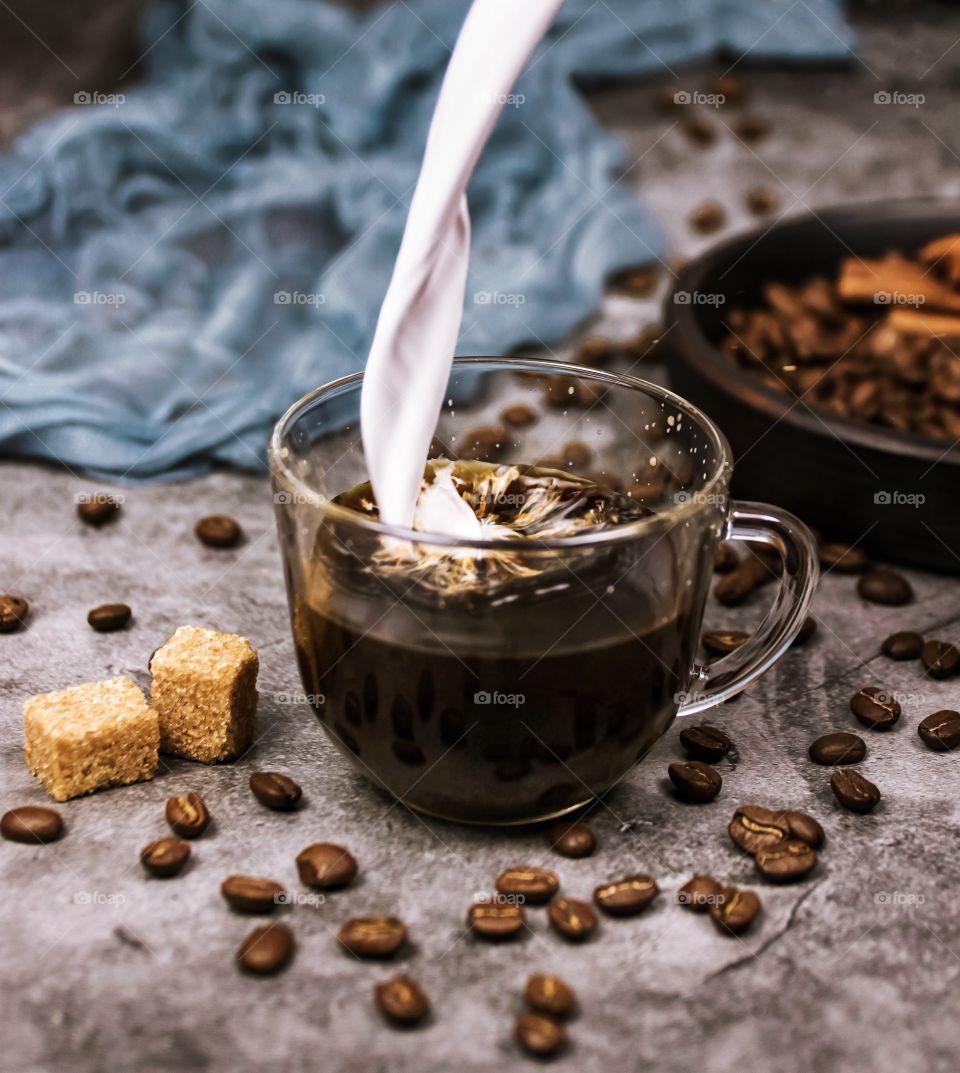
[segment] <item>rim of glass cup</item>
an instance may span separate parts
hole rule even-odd
[[[630,375],[561,362],[515,357],[471,356],[454,358],[453,367],[500,366],[506,371],[524,371],[592,380],[644,392],[672,405],[696,422],[712,440],[716,453],[716,464],[704,486],[695,496],[641,519],[608,529],[531,542],[530,550],[555,551],[620,543],[661,528],[668,528],[700,511],[711,499],[713,492],[731,470],[731,451],[726,438],[712,420],[693,404],[666,388]],[[379,535],[408,542],[485,551],[518,551],[517,539],[474,540],[390,525],[338,504],[309,486],[293,473],[283,458],[283,440],[291,424],[317,400],[362,381],[364,372],[360,371],[331,381],[302,396],[276,422],[268,444],[268,460],[271,471],[285,482],[302,499],[333,520]],[[586,412],[602,403],[598,401],[587,408]]]

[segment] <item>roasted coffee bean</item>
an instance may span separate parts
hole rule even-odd
[[[723,758],[732,749],[732,742],[726,734],[717,728],[706,723],[699,726],[689,727],[682,730],[679,737],[683,747],[693,759],[714,763]]]
[[[406,926],[397,918],[392,915],[349,919],[341,928],[338,934],[338,940],[345,949],[358,956],[376,958],[392,956],[405,943],[407,936]]]
[[[721,541],[717,546],[714,556],[713,568],[716,573],[725,574],[736,568],[740,561],[739,555],[735,547],[731,542],[725,541]]]
[[[787,810],[782,817],[787,826],[788,832],[791,839],[797,841],[802,841],[814,849],[819,849],[825,841],[825,834],[822,827],[817,820],[808,814],[797,810]]]
[[[717,900],[723,889],[722,885],[710,876],[702,875],[695,875],[678,890],[677,900],[679,904],[696,912],[706,912],[711,904]]]
[[[612,281],[612,287],[617,290],[623,291],[632,297],[643,298],[654,296],[661,278],[659,270],[655,268],[631,268]]]
[[[860,736],[845,732],[834,732],[820,737],[813,742],[809,748],[809,757],[816,763],[827,766],[850,765],[861,762],[866,754],[866,744]]]
[[[659,895],[659,889],[655,880],[647,874],[636,874],[596,887],[594,893],[594,901],[600,909],[612,916],[632,916],[646,908]]]
[[[285,902],[287,893],[281,884],[267,878],[239,875],[231,875],[221,883],[221,894],[231,907],[239,912],[250,913],[270,913],[276,906]]]
[[[84,494],[79,497],[76,506],[76,511],[80,520],[89,525],[98,527],[113,519],[119,514],[121,507],[117,498],[107,493],[98,492],[93,494]]]
[[[881,649],[882,654],[896,661],[914,660],[920,657],[924,646],[924,639],[920,634],[909,631],[901,631],[888,636],[882,644]]]
[[[20,597],[3,593],[0,597],[0,633],[12,632],[20,627],[24,622],[29,611],[29,606],[26,600]]]
[[[733,652],[749,639],[750,634],[744,631],[734,630],[710,630],[703,633],[701,639],[704,648],[712,654],[721,655]]]
[[[877,604],[892,606],[902,606],[913,600],[913,591],[911,585],[903,575],[888,569],[872,569],[860,577],[857,583],[857,591],[862,598]]]
[[[688,221],[692,230],[701,235],[711,234],[717,232],[725,225],[727,218],[726,211],[722,205],[715,201],[707,201],[698,206],[688,217]]]
[[[495,884],[497,892],[501,894],[520,897],[527,903],[537,905],[547,903],[559,890],[559,880],[555,873],[547,869],[535,867],[514,867],[507,869],[498,876]]]
[[[560,935],[571,941],[584,941],[595,932],[597,925],[597,917],[593,910],[587,903],[574,899],[564,897],[551,902],[547,910],[549,922]]]
[[[756,868],[761,875],[772,882],[783,883],[793,882],[802,879],[812,871],[817,862],[817,853],[806,841],[786,839],[773,848],[759,851],[755,857]]]
[[[768,188],[759,187],[749,190],[745,196],[745,204],[749,212],[755,215],[766,215],[776,210],[780,203],[776,194]]]
[[[765,119],[757,115],[743,115],[734,124],[734,134],[747,144],[753,144],[767,137],[770,130],[770,125]]]
[[[739,562],[734,569],[720,577],[714,587],[714,594],[719,602],[727,606],[735,606],[740,604],[752,593],[761,586],[775,579],[776,575],[769,562],[752,551]]]
[[[592,855],[596,848],[596,839],[591,829],[581,822],[562,822],[552,827],[549,834],[551,848],[560,855],[571,858],[581,858]]]
[[[7,840],[26,844],[45,843],[55,841],[62,835],[64,827],[60,814],[53,809],[35,806],[22,806],[7,811],[0,819],[0,835]]]
[[[850,705],[851,711],[862,724],[876,730],[885,730],[895,725],[901,714],[901,708],[898,702],[880,686],[869,686],[861,689],[851,698]]]
[[[191,853],[189,844],[175,837],[166,837],[153,842],[144,847],[140,855],[140,862],[147,872],[156,878],[166,878],[176,876],[187,863]]]
[[[525,923],[525,914],[522,906],[516,903],[510,903],[490,901],[480,901],[471,905],[467,918],[467,926],[475,934],[483,938],[496,941],[513,938],[523,930]]]
[[[581,342],[574,360],[580,364],[597,367],[603,366],[610,362],[616,352],[616,348],[611,340],[601,337],[590,337]]]
[[[374,996],[376,1004],[385,1017],[396,1024],[404,1026],[412,1026],[420,1023],[430,1014],[430,1003],[428,997],[417,982],[405,975],[397,975],[388,980],[379,982],[374,986]]]
[[[960,669],[960,650],[953,644],[938,640],[929,640],[922,646],[921,661],[931,678],[942,679],[954,676]]]
[[[250,777],[249,782],[250,788],[257,800],[266,807],[278,811],[289,811],[296,807],[302,796],[302,789],[294,780],[283,774],[276,772],[255,772]]]
[[[524,1001],[534,1011],[554,1017],[567,1017],[576,1009],[577,999],[574,989],[561,978],[553,974],[535,973],[528,978],[524,991]]]
[[[868,565],[868,557],[862,549],[835,542],[828,542],[820,544],[819,551],[820,562],[824,568],[840,573],[851,574],[864,572]]]
[[[544,398],[548,405],[555,408],[564,409],[571,407],[588,407],[603,398],[605,391],[604,386],[574,377],[558,376],[551,376],[548,381]]]
[[[111,632],[125,628],[129,624],[132,613],[131,609],[127,604],[118,603],[101,605],[90,610],[87,616],[87,622],[96,632]]]
[[[588,446],[581,441],[570,441],[564,445],[561,454],[562,460],[567,468],[578,471],[589,465],[592,457],[592,452]]]
[[[831,787],[837,800],[847,809],[860,813],[868,812],[879,802],[881,795],[878,788],[854,769],[841,768],[835,771],[831,777]]]
[[[300,879],[307,886],[318,889],[331,890],[343,887],[350,883],[357,876],[358,866],[356,860],[348,850],[341,845],[330,843],[315,843],[304,849],[295,859]]]
[[[934,751],[949,751],[960,745],[960,712],[948,709],[939,711],[928,716],[921,721],[918,727],[918,734],[926,745]]]
[[[551,1018],[537,1013],[526,1012],[517,1019],[515,1027],[515,1037],[522,1048],[530,1054],[539,1057],[551,1056],[557,1053],[566,1045],[567,1035],[564,1026]]]
[[[502,421],[506,426],[517,428],[527,427],[535,423],[538,419],[537,413],[529,406],[522,404],[515,404],[505,408],[500,415]]]
[[[512,442],[510,433],[505,427],[500,425],[478,427],[470,430],[464,434],[460,450],[462,458],[487,462],[495,462],[502,458]]]
[[[686,801],[697,803],[705,803],[714,799],[719,793],[722,787],[722,778],[714,768],[700,761],[674,762],[668,766],[668,775],[679,797]]]
[[[713,903],[709,905],[708,912],[711,919],[720,931],[735,934],[739,934],[747,930],[755,921],[761,910],[761,900],[752,890],[741,890],[735,887],[724,887]]]
[[[295,943],[291,929],[282,923],[274,923],[269,925],[256,928],[245,938],[237,953],[237,961],[241,968],[249,972],[260,975],[269,975],[282,970],[290,961],[294,953]]]
[[[806,644],[815,634],[817,630],[817,621],[811,616],[807,616],[804,620],[797,634],[792,643],[792,647],[800,647]]]
[[[717,131],[714,125],[698,112],[692,112],[684,115],[680,121],[680,128],[693,144],[704,146],[713,144],[717,137]],[[697,230],[714,230],[717,225],[707,228],[703,228],[691,218],[691,224]]]
[[[735,844],[748,853],[754,854],[763,849],[773,848],[789,835],[789,827],[782,812],[778,813],[760,806],[745,805],[737,808],[728,827],[728,832]]]
[[[236,546],[241,540],[243,536],[242,528],[236,520],[226,515],[212,515],[201,518],[195,525],[195,536],[206,546],[216,548],[231,548]]]
[[[210,821],[210,815],[202,798],[193,791],[170,798],[167,802],[165,812],[167,821],[174,833],[184,838],[196,838],[204,832]]]

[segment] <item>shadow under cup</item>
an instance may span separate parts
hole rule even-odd
[[[369,779],[411,807],[447,819],[478,823],[521,823],[554,817],[582,805],[615,785],[667,730],[697,672],[694,661],[715,546],[726,525],[729,463],[723,437],[693,407],[658,387],[625,376],[519,359],[460,359],[454,365],[447,404],[435,432],[449,456],[574,471],[562,460],[565,446],[576,440],[576,473],[646,504],[650,515],[614,528],[551,541],[501,540],[479,544],[397,530],[331,501],[367,479],[359,428],[360,375],[337,381],[302,399],[277,424],[270,451],[276,508],[298,662],[305,691],[331,740]],[[480,565],[479,582],[457,592],[439,591],[432,562],[458,555]],[[489,434],[505,406],[526,405],[539,415],[533,424]],[[398,545],[413,559],[400,569],[393,566]]]

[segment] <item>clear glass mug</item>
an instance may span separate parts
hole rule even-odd
[[[773,664],[790,645],[804,619],[819,576],[815,546],[807,527],[778,507],[729,501],[730,453],[724,437],[706,416],[672,392],[634,377],[576,366],[514,358],[462,358],[454,362],[446,405],[437,424],[438,454],[578,472],[650,506],[650,514],[617,527],[549,540],[475,542],[390,527],[333,500],[368,479],[359,430],[360,373],[331,382],[301,399],[276,423],[269,455],[294,640],[303,686],[323,727],[342,753],[370,780],[413,809],[453,821],[488,824],[526,823],[561,816],[612,789],[666,731],[676,717],[699,712],[738,693]],[[761,628],[734,653],[704,665],[695,661],[716,546],[720,539],[765,542],[782,560],[779,591]],[[454,594],[438,592],[433,564],[460,556],[491,579]],[[541,411],[535,422],[491,431],[507,405]]]

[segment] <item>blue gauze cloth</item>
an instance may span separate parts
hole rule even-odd
[[[0,162],[0,445],[3,454],[49,459],[115,478],[139,479],[200,473],[213,462],[262,468],[270,424],[300,394],[363,365],[393,265],[440,80],[467,7],[465,0],[405,0],[359,15],[321,0],[157,0],[150,12],[143,45],[150,77],[121,102],[78,104],[31,129]],[[573,79],[654,73],[671,82],[670,68],[722,48],[735,57],[829,58],[846,56],[850,39],[836,0],[569,0],[505,109],[470,184],[473,246],[460,353],[497,354],[519,343],[558,340],[597,306],[605,274],[663,252],[657,227],[629,191],[611,184],[623,158],[618,140],[600,128],[573,85]]]

